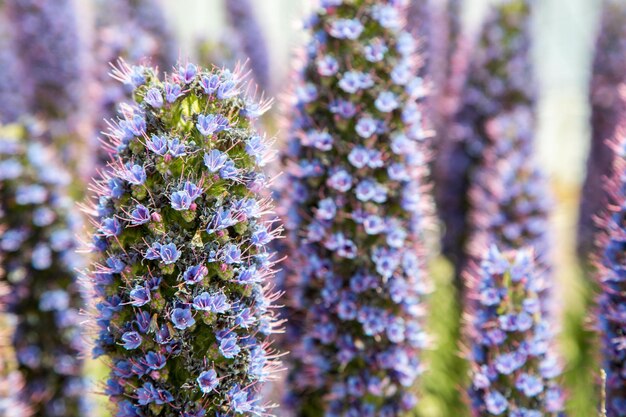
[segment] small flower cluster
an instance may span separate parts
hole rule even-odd
[[[416,39],[403,29],[402,1],[361,0],[357,1],[324,0],[308,24],[312,37],[293,105],[296,111],[292,120],[288,146],[283,158],[289,168],[282,194],[291,256],[286,287],[289,315],[287,342],[291,344],[293,362],[288,384],[290,404],[298,415],[351,416],[395,416],[412,409],[417,401],[412,388],[421,371],[420,352],[426,342],[422,319],[425,313],[424,296],[429,290],[429,280],[423,264],[422,235],[431,204],[422,182],[427,170],[422,143],[425,139],[422,111],[418,102],[424,95],[423,80],[416,76]]]
[[[598,301],[599,309],[599,329],[601,333],[603,342],[603,367],[607,375],[606,389],[607,407],[607,417],[626,417],[626,275],[624,271],[624,254],[626,250],[626,243],[624,225],[624,219],[626,215],[626,187],[624,183],[624,174],[626,170],[626,127],[621,125],[612,144],[615,154],[613,166],[614,174],[607,188],[611,201],[610,209],[603,224],[605,235],[599,239],[603,251],[603,255],[598,265],[600,286],[602,290]]]
[[[468,68],[467,78],[455,120],[455,125],[450,138],[456,144],[443,159],[450,164],[444,169],[449,169],[448,181],[441,186],[446,188],[444,219],[447,225],[444,245],[461,270],[467,260],[466,251],[471,232],[472,215],[467,213],[471,209],[470,188],[474,186],[474,178],[481,175],[475,173],[486,166],[485,156],[491,153],[501,154],[506,144],[496,144],[504,139],[489,134],[488,127],[490,122],[499,117],[517,117],[512,115],[529,113],[533,122],[535,97],[530,52],[530,22],[531,0],[507,0],[492,7],[484,24],[479,41],[472,53],[472,58]],[[507,147],[513,152],[524,150],[527,145],[517,142],[533,139],[529,137],[517,138],[515,143]],[[489,151],[495,146],[502,147],[500,151]],[[456,218],[460,213],[462,218]]]
[[[260,393],[261,383],[268,380],[278,365],[267,338],[276,327],[272,307],[275,296],[267,289],[274,262],[268,246],[277,233],[265,216],[271,212],[270,202],[263,194],[268,181],[259,168],[269,161],[269,143],[252,129],[252,123],[266,108],[247,99],[239,73],[216,69],[208,72],[188,63],[161,80],[152,68],[123,66],[116,73],[119,80],[134,85],[135,106],[124,106],[119,119],[109,134],[115,153],[95,188],[100,192],[93,218],[97,228],[92,245],[99,259],[88,275],[95,288],[98,335],[94,356],[108,355],[111,369],[105,392],[116,406],[116,417],[155,415],[170,417],[258,415],[266,412]]]
[[[18,120],[19,117],[25,113],[26,107],[26,102],[23,93],[26,87],[20,78],[21,71],[20,64],[13,42],[12,36],[6,29],[9,25],[5,16],[0,16],[0,123],[12,123]],[[19,84],[20,88],[16,88]]]
[[[144,0],[129,2],[125,0],[101,0],[96,3],[98,13],[96,23],[97,32],[96,45],[96,54],[98,62],[105,63],[115,62],[121,58],[133,63],[148,62],[162,69],[170,68],[175,63],[175,51],[171,41],[171,35],[166,25],[162,8],[159,0]],[[99,132],[106,131],[106,121],[115,117],[118,105],[123,102],[131,101],[132,85],[123,85],[109,75],[106,67],[97,75],[98,85],[102,89],[98,93],[100,101],[100,122],[95,131]],[[108,156],[106,147],[99,147],[101,161],[105,164]]]
[[[592,139],[589,157],[587,161],[587,174],[582,189],[581,204],[579,213],[578,236],[578,252],[585,260],[594,248],[598,231],[598,227],[595,220],[602,212],[609,198],[603,187],[597,185],[611,176],[613,153],[607,143],[607,139],[614,137],[619,123],[626,113],[626,98],[620,91],[620,84],[626,84],[626,22],[626,5],[619,1],[608,0],[603,3],[602,19],[599,26],[601,30],[596,45],[590,90]]]
[[[554,417],[562,415],[564,396],[556,381],[561,372],[560,363],[551,348],[553,341],[550,325],[543,314],[540,300],[545,287],[542,274],[534,262],[532,250],[522,249],[503,254],[493,245],[484,255],[480,266],[469,274],[472,309],[468,315],[469,339],[471,343],[470,357],[472,382],[469,394],[474,416]]]
[[[0,300],[17,322],[12,337],[12,346],[17,358],[17,368],[25,384],[19,394],[21,402],[30,406],[36,416],[79,416],[84,410],[85,383],[82,378],[83,339],[79,329],[79,310],[82,305],[75,269],[80,266],[80,257],[75,253],[76,245],[74,236],[81,224],[65,188],[70,178],[56,162],[50,150],[40,144],[41,127],[33,124],[27,127],[11,125],[0,128],[0,206],[3,232],[0,238],[1,280],[11,290]]]
[[[250,66],[255,80],[263,91],[269,91],[271,87],[271,77],[269,55],[262,29],[256,17],[253,5],[250,0],[224,0],[228,19],[239,41],[241,51],[246,59],[250,59]]]
[[[471,179],[470,200],[472,209],[470,213],[472,237],[469,249],[484,247],[494,244],[503,249],[515,249],[523,247],[532,247],[536,252],[538,261],[545,269],[549,269],[550,260],[549,223],[549,213],[552,205],[546,186],[547,180],[537,167],[530,154],[534,123],[530,112],[525,108],[517,108],[514,112],[501,114],[486,123],[486,133],[489,138],[497,138],[491,146],[486,149],[481,166],[476,169]],[[471,254],[477,256],[481,254]]]
[[[32,96],[29,97],[31,110],[49,119],[61,119],[75,116],[81,109],[86,74],[82,46],[80,38],[74,0],[58,0],[53,2],[36,0],[7,0],[6,5],[17,48],[20,52],[27,81],[33,84]]]

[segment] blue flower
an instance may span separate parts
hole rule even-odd
[[[153,135],[146,145],[148,149],[157,154],[163,156],[167,151],[167,138],[164,136],[159,136]]]
[[[150,213],[148,208],[141,204],[138,204],[135,208],[130,215],[130,222],[134,225],[139,225],[144,224],[150,221]]]
[[[193,81],[197,73],[197,66],[192,63],[188,63],[185,67],[181,66],[179,67],[178,71],[179,77],[183,80],[185,84],[189,84],[192,80]]]
[[[169,103],[174,103],[177,99],[182,94],[180,85],[172,83],[166,82],[165,85],[165,91],[166,101]]]
[[[171,207],[176,210],[179,211],[189,210],[192,203],[192,199],[186,191],[175,191],[170,197],[171,203]]]
[[[210,369],[203,372],[198,376],[197,381],[200,388],[203,394],[207,394],[216,389],[219,384],[219,381],[217,377],[217,374],[214,369]]]
[[[202,265],[194,265],[196,266],[191,266],[186,269],[183,275],[185,282],[189,284],[194,284],[200,282],[206,275],[208,271],[206,267]]]
[[[179,138],[175,138],[168,141],[168,145],[169,153],[172,157],[178,157],[186,155],[186,145],[182,142],[181,142]]]
[[[131,304],[136,307],[140,307],[148,303],[151,299],[150,292],[144,287],[136,287],[130,291]]]
[[[338,19],[332,22],[329,30],[329,34],[334,37],[340,39],[345,39],[356,40],[364,30],[363,26],[358,20],[354,19]]]
[[[140,165],[135,164],[128,167],[124,173],[124,179],[129,183],[135,185],[142,185],[146,181],[147,177],[144,167]]]
[[[232,264],[241,263],[241,251],[239,247],[235,244],[230,244],[224,248],[223,253],[223,259],[226,264]]]
[[[246,141],[245,149],[246,153],[255,159],[259,166],[264,166],[264,158],[266,151],[267,146],[263,140],[260,136],[254,136]]]
[[[204,136],[210,136],[214,134],[228,129],[229,125],[228,120],[223,116],[219,114],[210,114],[208,115],[198,115],[198,119],[196,126],[199,132]]]
[[[214,149],[207,153],[204,154],[204,163],[205,165],[211,173],[216,173],[224,166],[228,159],[228,155],[216,149]]]
[[[138,348],[142,342],[142,337],[136,331],[130,331],[125,333],[121,336],[121,340],[125,343],[123,345],[125,349],[130,350]]]
[[[219,170],[219,174],[221,178],[226,180],[233,179],[237,178],[239,174],[239,170],[236,167],[234,161],[230,160],[227,160],[222,168]]]
[[[202,77],[200,83],[205,93],[205,94],[210,95],[214,93],[217,89],[219,87],[220,83],[219,77],[215,74],[214,74],[210,76],[206,76],[206,75]]]
[[[161,259],[166,265],[174,263],[180,258],[181,252],[177,249],[175,244],[171,243],[165,245],[161,245],[159,249],[159,255]]]
[[[156,88],[150,88],[146,93],[144,98],[145,102],[155,108],[160,108],[162,107],[164,103],[162,93]]]
[[[186,329],[194,325],[195,321],[191,313],[191,310],[186,308],[175,308],[171,314],[171,320],[175,328],[182,330]]]
[[[359,119],[355,127],[355,129],[358,135],[366,139],[371,137],[376,132],[377,128],[377,124],[376,120],[368,116],[366,116]]]
[[[104,236],[110,237],[120,235],[122,228],[119,222],[116,218],[106,218],[102,220],[101,227],[102,232]]]
[[[230,334],[230,335],[221,339],[219,349],[220,353],[227,359],[232,359],[240,353],[241,349],[237,342],[237,338],[235,334]]]

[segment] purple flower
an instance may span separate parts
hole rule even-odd
[[[163,156],[167,151],[167,138],[163,136],[159,136],[153,135],[146,145],[148,149],[157,154]]]
[[[207,76],[206,75],[202,77],[200,82],[205,94],[210,95],[214,93],[220,85],[220,81],[218,76],[214,74],[215,75]]]
[[[259,166],[265,166],[264,157],[267,150],[267,146],[263,139],[259,136],[254,136],[246,141],[245,149],[246,153],[255,159]]]
[[[226,264],[236,264],[241,262],[241,251],[236,244],[230,244],[223,249],[223,259]]]
[[[116,218],[106,218],[103,219],[100,227],[104,236],[110,237],[120,235],[122,228],[119,222]]]
[[[160,108],[162,107],[164,103],[162,93],[156,88],[150,88],[146,93],[144,99],[144,101],[150,105],[155,108]]]
[[[166,83],[165,84],[165,91],[166,101],[169,103],[174,103],[181,95],[182,94],[180,85],[174,83],[170,83],[168,82]]]
[[[147,223],[150,221],[150,213],[147,207],[141,204],[138,204],[135,209],[131,212],[130,217],[130,222],[134,225],[139,225]]]
[[[208,273],[207,268],[203,265],[195,265],[187,268],[184,273],[183,277],[186,283],[191,284],[195,284],[202,281],[207,274]]]
[[[177,138],[175,138],[168,141],[168,146],[169,154],[173,157],[178,157],[186,155],[186,145]]]
[[[181,308],[175,308],[171,314],[171,320],[175,328],[182,330],[186,329],[194,325],[195,321],[191,313],[191,309]]]
[[[176,191],[170,196],[171,206],[174,210],[180,211],[189,210],[192,203],[192,199],[190,195],[185,191]]]
[[[196,75],[198,70],[196,66],[192,63],[188,63],[185,67],[181,66],[179,66],[178,72],[179,76],[183,81],[185,84],[189,84],[192,80],[193,81]]]
[[[150,302],[151,298],[149,290],[144,287],[136,287],[130,291],[130,297],[132,306],[138,307],[142,306]]]
[[[219,384],[219,381],[217,377],[217,374],[214,369],[210,369],[202,372],[198,377],[197,381],[200,388],[203,394],[207,394],[214,390]]]
[[[348,172],[344,169],[340,169],[334,173],[330,176],[327,182],[328,186],[336,190],[341,192],[345,192],[349,190],[352,186],[352,178]]]
[[[196,126],[199,132],[204,136],[210,136],[214,134],[228,129],[229,125],[228,120],[223,116],[219,114],[210,114],[206,115],[198,115]]]
[[[377,122],[372,118],[368,116],[359,119],[355,127],[355,129],[358,135],[365,139],[369,138],[376,132],[377,128]]]
[[[497,391],[492,391],[487,393],[485,397],[485,401],[486,407],[489,412],[494,415],[499,415],[503,413],[508,407],[508,403],[506,399],[502,394]]]
[[[133,185],[142,185],[146,180],[147,176],[144,167],[140,165],[135,164],[128,167],[123,174],[123,179],[129,183]]]
[[[358,38],[364,29],[363,25],[359,21],[355,19],[338,19],[332,22],[329,30],[329,34],[334,37],[340,39],[347,39],[354,40]]]
[[[211,173],[216,173],[224,166],[228,159],[228,155],[225,153],[223,153],[216,149],[214,149],[207,153],[204,154],[204,163],[205,165]]]
[[[142,338],[138,333],[134,331],[130,331],[123,334],[121,337],[122,342],[125,349],[130,350],[138,348],[142,342]]]
[[[375,102],[375,105],[378,110],[384,113],[390,112],[398,108],[399,104],[395,94],[391,92],[387,91],[382,91],[378,96]]]
[[[171,243],[164,245],[160,245],[159,250],[159,255],[161,259],[166,265],[174,263],[180,258],[181,252],[177,249],[175,244]]]
[[[232,359],[240,353],[241,349],[237,342],[237,337],[233,334],[228,335],[230,336],[225,337],[220,340],[219,350],[222,355],[223,356],[228,359]]]

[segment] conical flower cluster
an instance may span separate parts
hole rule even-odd
[[[56,163],[50,150],[41,145],[41,133],[33,123],[27,127],[11,125],[0,128],[0,224],[3,231],[0,238],[1,282],[10,289],[0,300],[6,310],[16,321],[14,332],[11,336],[11,344],[17,358],[17,368],[25,384],[15,400],[29,405],[36,417],[82,416],[85,391],[85,384],[82,378],[82,355],[84,351],[79,325],[84,320],[78,315],[82,304],[75,271],[80,265],[76,249],[75,234],[80,226],[80,219],[72,208],[73,204],[65,188],[71,177]]]
[[[601,239],[603,255],[599,264],[601,292],[598,302],[599,308],[599,329],[602,335],[603,347],[603,367],[607,375],[606,389],[607,405],[607,417],[621,417],[626,416],[626,274],[624,270],[624,256],[626,249],[626,231],[624,223],[626,212],[626,185],[624,184],[626,168],[626,129],[622,124],[612,145],[615,155],[613,167],[614,173],[607,189],[611,198],[610,210],[604,224],[605,236]]]
[[[274,262],[267,245],[274,239],[270,201],[263,195],[268,181],[259,169],[268,161],[268,142],[254,130],[252,122],[266,109],[247,98],[239,73],[222,70],[204,70],[188,63],[161,80],[154,69],[144,67],[122,68],[117,76],[134,87],[135,105],[125,107],[110,135],[115,152],[96,188],[99,194],[94,220],[97,230],[92,244],[98,260],[88,275],[96,290],[98,337],[94,355],[108,355],[111,367],[106,391],[116,408],[116,417],[158,415],[163,417],[248,416],[265,414],[265,405],[260,395],[261,383],[269,379],[277,364],[267,337],[276,329],[271,307],[275,297],[268,288]]]
[[[472,308],[467,318],[470,347],[470,360],[472,381],[469,393],[473,416],[501,416],[529,417],[560,416],[563,410],[564,396],[556,381],[561,372],[560,364],[552,350],[553,338],[548,321],[542,312],[541,301],[545,287],[545,277],[540,268],[534,262],[532,250],[521,250],[503,253],[493,246],[483,255],[481,264],[468,275]]]
[[[419,353],[427,341],[421,320],[425,314],[423,298],[430,285],[425,271],[421,238],[430,204],[422,182],[426,171],[422,142],[425,138],[421,111],[417,102],[424,94],[423,81],[416,75],[416,41],[410,33],[403,30],[403,2],[372,0],[343,1],[325,0],[307,24],[312,36],[294,99],[288,150],[282,157],[288,164],[283,198],[290,255],[288,283],[289,334],[293,362],[288,384],[290,404],[298,415],[353,416],[395,416],[412,409],[417,401],[412,388],[422,370]]]
[[[591,253],[598,236],[598,226],[596,220],[608,202],[608,197],[603,186],[597,186],[611,176],[613,152],[608,143],[615,135],[620,122],[626,116],[626,98],[619,90],[621,85],[626,83],[626,4],[617,0],[605,0],[599,34],[596,45],[590,90],[592,140],[587,166],[587,173],[582,191],[578,230],[578,250],[580,255],[586,258]]]

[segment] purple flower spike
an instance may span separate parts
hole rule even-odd
[[[602,253],[598,267],[598,280],[601,290],[597,303],[599,307],[597,325],[602,341],[602,351],[603,367],[606,374],[606,409],[608,417],[620,417],[626,415],[626,375],[624,368],[626,353],[626,276],[624,272],[624,254],[626,250],[626,244],[623,238],[625,226],[623,221],[626,211],[626,189],[624,185],[624,173],[626,169],[626,119],[622,119],[613,140],[609,143],[614,152],[613,175],[605,187],[610,198],[601,223],[604,234],[600,240]],[[550,364],[545,366],[549,373]]]
[[[64,415],[83,416],[87,406],[85,399],[88,389],[83,377],[83,359],[86,351],[81,330],[82,319],[79,312],[85,308],[78,286],[77,270],[85,267],[78,253],[76,237],[82,225],[81,217],[74,210],[67,186],[71,177],[56,158],[52,148],[42,145],[48,136],[47,125],[38,122],[37,124],[15,124],[0,128],[0,230],[0,306],[4,318],[0,335],[3,340],[0,350],[0,398],[0,416],[31,416],[54,417]],[[94,241],[115,240],[123,228],[123,222],[116,216],[106,213],[94,223],[99,225],[94,234]]]
[[[561,416],[563,409],[563,394],[556,380],[562,370],[552,350],[555,339],[551,332],[546,312],[532,306],[544,297],[545,288],[537,284],[544,279],[542,269],[535,266],[532,251],[520,250],[502,254],[494,245],[486,254],[479,267],[469,273],[471,293],[468,298],[475,301],[468,308],[468,338],[471,342],[470,359],[472,374],[472,384],[469,392],[474,415],[504,415],[508,409],[511,415],[518,410],[525,410],[523,415],[552,416]],[[516,274],[522,279],[512,280],[512,274]]]
[[[247,115],[266,107],[256,103],[238,88],[242,74],[216,69],[210,71],[186,62],[161,79],[154,68],[121,66],[115,72],[132,90],[133,105],[116,106],[122,111],[109,133],[115,145],[102,175],[92,188],[101,190],[91,211],[98,228],[92,239],[93,263],[86,273],[93,296],[93,326],[98,329],[93,355],[108,357],[111,368],[105,390],[117,417],[134,417],[158,414],[164,417],[196,417],[223,416],[234,403],[241,417],[268,415],[262,386],[281,366],[268,338],[277,328],[274,302],[279,296],[268,291],[274,273],[275,255],[268,243],[278,235],[266,178],[260,167],[272,154],[264,134],[255,130]],[[55,259],[55,250],[67,246],[67,235],[53,232],[49,243],[26,253],[39,267]],[[0,249],[18,250],[27,237],[19,229],[0,236]],[[52,317],[65,301],[63,297],[51,292],[42,303]],[[20,200],[29,205],[50,196],[35,189],[23,189]],[[20,177],[20,168],[0,164],[0,177]],[[41,351],[26,351],[21,355],[32,364],[41,360]],[[39,222],[51,221],[46,212],[37,215]]]
[[[370,0],[356,1],[325,0],[307,24],[313,38],[307,48],[307,59],[295,89],[293,112],[286,150],[281,156],[287,175],[277,191],[281,196],[289,256],[281,284],[286,291],[287,347],[293,354],[289,369],[287,402],[295,415],[356,416],[401,416],[416,405],[413,386],[422,371],[420,355],[427,339],[422,321],[425,309],[424,299],[430,288],[428,275],[424,268],[422,235],[431,211],[431,203],[424,189],[427,167],[422,137],[424,118],[410,87],[417,76],[416,41],[401,28],[406,2]],[[245,282],[253,276],[252,271],[242,271],[237,280]],[[394,68],[402,67],[396,76],[402,83],[394,81]],[[240,319],[242,327],[248,323],[243,312]],[[255,238],[269,237],[262,229]]]

